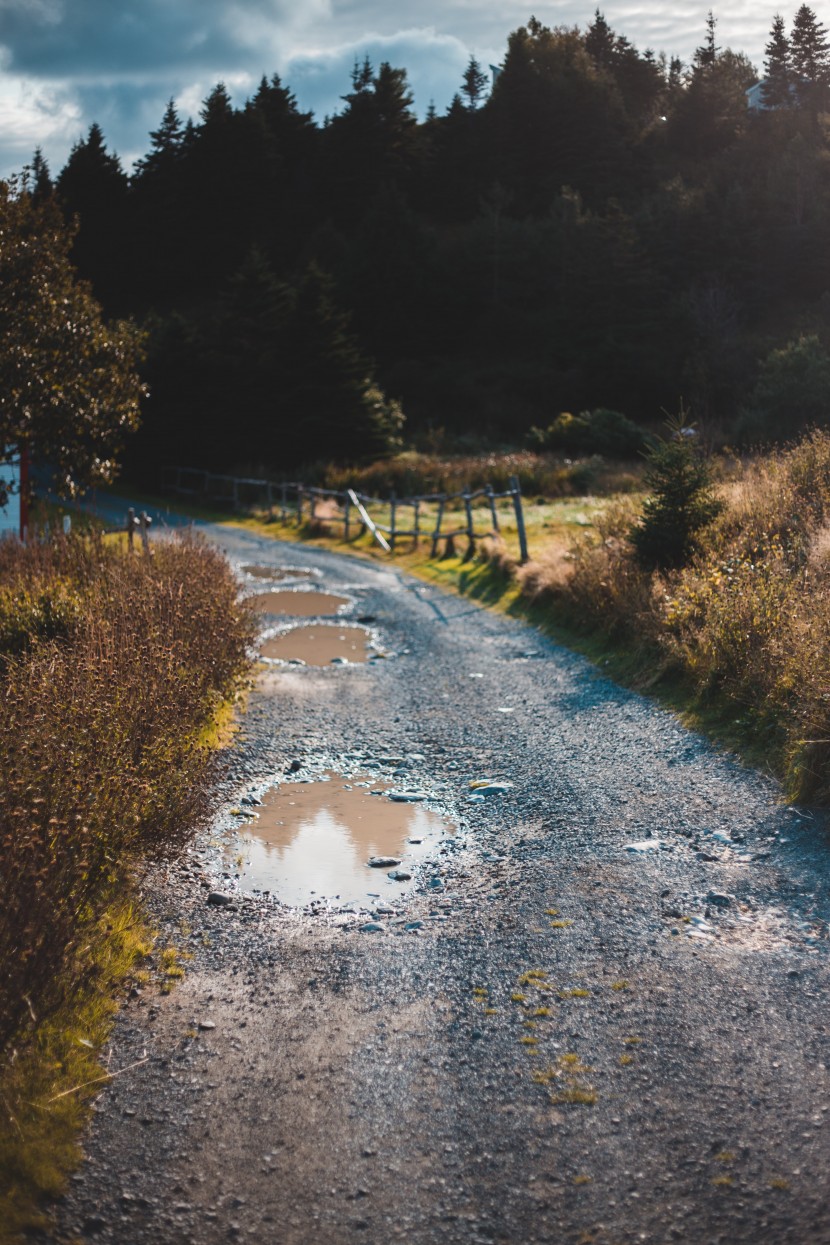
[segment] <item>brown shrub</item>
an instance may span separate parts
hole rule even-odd
[[[6,660],[0,721],[0,943],[0,1053],[62,1002],[90,969],[84,953],[87,932],[140,861],[177,852],[207,815],[216,758],[199,739],[219,698],[228,694],[244,667],[253,621],[237,601],[237,588],[226,562],[212,549],[193,540],[157,542],[153,559],[128,556],[100,541],[60,540],[51,545],[0,548],[0,573],[10,588],[25,577],[48,584],[51,576],[74,585],[85,606],[62,638],[42,638],[30,651]]]

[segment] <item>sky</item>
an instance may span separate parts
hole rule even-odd
[[[224,81],[236,105],[244,104],[263,74],[279,73],[305,110],[312,110],[319,121],[339,110],[356,57],[406,68],[420,116],[432,102],[442,112],[458,89],[471,53],[485,68],[502,60],[509,32],[526,22],[533,12],[545,25],[587,26],[597,0],[422,0],[404,5],[401,0],[0,0],[0,177],[19,171],[40,145],[55,175],[93,120],[101,125],[110,150],[117,151],[126,170],[147,150],[149,131],[157,127],[169,98],[175,98],[181,116],[197,118],[202,101],[217,81]],[[708,3],[615,0],[601,7],[610,25],[639,47],[689,59],[704,35]],[[793,11],[778,4],[733,0],[728,12],[716,13],[718,43],[746,53],[759,68],[774,13],[781,8],[789,21]]]

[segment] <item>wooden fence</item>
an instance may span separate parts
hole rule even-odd
[[[453,552],[457,538],[467,538],[465,557],[473,556],[476,541],[484,537],[499,535],[502,530],[497,502],[509,499],[515,519],[521,562],[529,560],[520,485],[517,477],[511,476],[507,491],[497,493],[489,484],[480,489],[452,494],[433,494],[398,498],[394,492],[386,499],[373,498],[350,489],[338,490],[310,486],[295,482],[283,482],[219,475],[195,468],[177,467],[163,469],[163,489],[180,496],[227,504],[236,510],[260,506],[282,522],[342,524],[345,540],[368,530],[385,551],[393,554],[398,540],[411,539],[416,545],[423,538],[431,541],[433,557],[437,555],[440,542],[445,541],[445,553]],[[486,530],[475,530],[474,503],[481,501],[490,521]],[[370,509],[384,517],[388,514],[388,522],[381,522],[369,513]]]

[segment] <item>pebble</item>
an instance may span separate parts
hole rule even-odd
[[[706,902],[714,906],[728,908],[734,903],[734,896],[713,890],[708,892],[706,896]]]
[[[638,854],[643,854],[657,851],[668,845],[665,841],[655,838],[633,842],[626,845],[626,851]]]
[[[371,868],[386,868],[399,865],[401,862],[400,858],[389,856],[377,856],[369,858],[367,865]]]
[[[207,899],[207,904],[214,906],[226,906],[231,905],[233,901],[232,897],[220,892],[213,891],[208,894]]]
[[[429,798],[427,794],[422,792],[408,791],[399,792],[395,791],[391,791],[387,793],[390,800],[394,802],[402,802],[407,803],[420,802]]]
[[[504,794],[513,788],[513,784],[509,782],[501,783],[489,783],[485,785],[476,787],[476,794],[485,797],[500,794]]]
[[[215,1022],[208,1020],[202,1020],[198,1022],[198,1027],[200,1030],[207,1031],[215,1030],[216,1026]]]
[[[390,880],[397,882],[405,882],[411,880],[412,874],[405,869],[395,869],[388,873]]]
[[[359,926],[360,932],[372,933],[384,932],[384,926],[376,922],[369,922]]]

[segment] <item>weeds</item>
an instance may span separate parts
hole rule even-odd
[[[0,722],[0,949],[0,1056],[23,1062],[49,1031],[50,1019],[63,1013],[71,1000],[95,991],[101,972],[101,932],[106,912],[127,895],[132,877],[146,860],[174,855],[206,819],[216,767],[215,752],[203,739],[216,709],[244,670],[253,623],[238,602],[236,586],[226,562],[207,546],[190,539],[157,543],[153,559],[127,556],[121,547],[92,536],[23,546],[15,542],[0,542],[0,653],[4,660]]]

